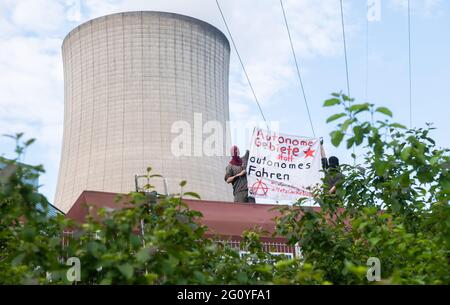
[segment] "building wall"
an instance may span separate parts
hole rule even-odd
[[[83,24],[71,31],[65,39],[62,48],[64,69],[65,103],[63,145],[55,203],[57,207],[66,212],[84,190],[127,192],[134,190],[134,174],[143,174],[149,165],[153,171],[168,178],[170,192],[179,192],[179,181],[188,180],[185,190],[198,192],[204,200],[231,200],[231,186],[226,184],[223,179],[227,158],[218,156],[209,157],[203,156],[177,157],[171,153],[171,142],[178,134],[170,132],[173,122],[181,120],[193,125],[194,113],[201,113],[203,122],[214,120],[224,124],[229,118],[228,95],[228,82],[230,47],[227,39],[219,30],[204,22],[190,17],[170,13],[154,12],[126,12],[101,17]],[[162,193],[162,180],[156,178],[150,182]]]

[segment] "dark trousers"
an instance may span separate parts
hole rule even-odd
[[[253,197],[249,197],[248,195],[248,191],[240,191],[242,192],[235,193],[234,196],[234,202],[242,202],[246,203],[247,202],[251,203],[255,203],[255,198]]]

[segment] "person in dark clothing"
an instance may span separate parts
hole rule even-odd
[[[325,176],[324,180],[325,186],[329,188],[328,194],[335,194],[337,186],[342,182],[343,176],[339,168],[339,160],[336,156],[332,156],[328,159],[327,159],[323,145],[323,141],[321,138],[321,145],[320,145],[322,161],[322,167],[325,172]]]
[[[246,169],[247,164],[249,156],[249,151],[247,150],[245,155],[241,158],[239,155],[239,150],[237,146],[233,146],[231,149],[232,158],[226,168],[225,178],[224,178],[227,183],[231,183],[233,188],[234,202],[255,202],[254,198],[248,196],[248,191]]]

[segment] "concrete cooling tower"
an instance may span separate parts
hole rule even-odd
[[[64,40],[62,47],[64,71],[65,100],[63,144],[55,202],[57,207],[66,213],[84,190],[115,192],[129,192],[135,189],[134,174],[145,174],[146,168],[151,165],[153,172],[167,177],[169,193],[180,192],[179,181],[188,180],[185,190],[198,192],[204,200],[232,200],[231,186],[224,182],[224,173],[228,158],[223,156],[194,155],[194,143],[191,156],[176,156],[171,149],[173,140],[180,134],[188,141],[203,131],[194,130],[194,117],[201,118],[203,123],[217,120],[224,127],[229,118],[228,93],[228,80],[230,49],[228,40],[218,29],[205,22],[189,17],[171,13],[155,12],[129,12],[109,15],[89,21],[72,30]],[[187,122],[192,128],[190,133],[172,133],[173,122]],[[162,193],[162,180],[156,178],[150,182]],[[203,140],[207,138],[209,134],[200,134]]]

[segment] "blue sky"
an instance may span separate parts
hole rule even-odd
[[[214,0],[81,0],[1,0],[0,8],[0,135],[24,131],[28,137],[36,137],[38,141],[30,150],[23,161],[33,164],[43,164],[48,172],[41,177],[42,191],[52,202],[55,192],[61,146],[63,119],[63,76],[60,49],[63,38],[71,29],[92,18],[115,12],[135,10],[158,10],[186,14],[206,21],[226,32]],[[299,89],[282,14],[278,0],[222,0],[221,4],[266,116],[272,121],[279,121],[281,132],[309,136],[311,132],[304,104]],[[346,90],[345,71],[340,21],[339,0],[284,0],[312,116],[317,136],[325,136],[325,146],[329,154],[339,155],[343,161],[350,161],[350,152],[330,147],[328,135],[332,127],[324,123],[332,111],[321,106],[331,92]],[[450,2],[442,0],[412,0],[413,126],[420,127],[430,121],[438,128],[433,134],[439,146],[450,147],[448,87],[450,78]],[[394,119],[404,124],[409,125],[407,12],[405,0],[381,0],[380,21],[369,22],[369,72],[368,101],[390,108],[394,113]],[[351,94],[359,101],[364,101],[366,68],[366,0],[344,0],[345,19],[347,36]],[[233,51],[230,72],[230,118],[236,125],[261,119],[234,52]],[[0,154],[9,157],[13,156],[13,142],[3,137],[0,141]],[[233,140],[242,147],[247,146],[246,136],[240,135]]]

